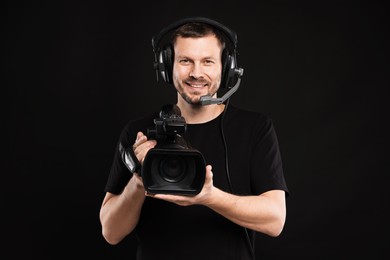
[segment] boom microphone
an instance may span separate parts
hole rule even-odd
[[[239,76],[238,77],[237,83],[228,91],[221,97],[219,98],[213,98],[212,96],[208,95],[202,96],[200,99],[200,101],[201,105],[220,104],[221,104],[227,100],[230,96],[238,90],[241,81],[241,77],[243,74],[243,70],[241,67],[237,72]]]

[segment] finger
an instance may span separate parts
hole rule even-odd
[[[136,141],[135,141],[137,144],[138,140],[139,140],[145,135],[141,132],[139,132],[137,134]]]
[[[206,177],[211,177],[211,179],[213,175],[212,170],[212,166],[211,165],[207,165],[206,168]]]
[[[146,141],[146,137],[145,134],[144,136],[142,132],[138,132],[136,140],[134,144],[133,145],[133,150],[134,150],[144,142]]]
[[[135,154],[140,162],[143,163],[143,161],[145,157],[149,150],[155,147],[156,143],[156,141],[154,140],[148,140],[150,141],[146,141],[138,146],[134,151]]]

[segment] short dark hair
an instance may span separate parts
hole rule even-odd
[[[222,33],[217,29],[209,24],[197,22],[191,22],[183,25],[179,27],[175,30],[171,36],[171,40],[172,46],[174,46],[177,38],[179,37],[188,38],[198,38],[203,37],[209,35],[215,35],[219,42],[222,50],[225,48],[226,42],[224,37]]]

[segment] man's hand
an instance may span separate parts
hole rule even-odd
[[[141,132],[139,132],[138,131],[136,140],[133,146],[134,153],[141,164],[142,166],[145,157],[148,151],[156,146],[157,142],[156,140],[148,140],[147,137]]]

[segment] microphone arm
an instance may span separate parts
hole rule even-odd
[[[236,84],[227,92],[221,97],[219,98],[213,98],[212,96],[208,95],[202,96],[200,99],[200,101],[201,105],[220,104],[221,104],[227,100],[230,96],[238,90],[241,81],[241,77],[243,73],[243,69],[241,67],[239,70],[239,76]]]

